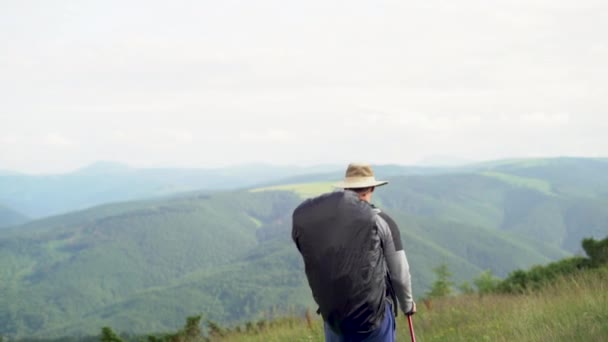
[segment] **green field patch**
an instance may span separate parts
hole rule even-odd
[[[298,195],[303,198],[309,198],[314,197],[327,192],[330,192],[335,188],[332,186],[333,182],[319,182],[317,183],[309,183],[293,184],[279,185],[261,188],[252,189],[250,192],[275,191],[290,191],[294,192]]]
[[[486,171],[479,174],[488,177],[494,178],[504,182],[515,186],[524,187],[536,190],[545,194],[553,196],[555,195],[552,190],[551,184],[547,181],[541,180],[541,179],[522,177],[498,172]]]
[[[260,228],[263,224],[260,220],[254,217],[249,215],[248,217],[249,217],[254,224],[255,224],[256,228]]]
[[[491,169],[508,166],[506,167],[528,168],[533,167],[544,166],[550,164],[555,159],[543,158],[517,158],[513,159],[509,159],[499,160],[495,161],[483,162],[477,165],[484,166]]]

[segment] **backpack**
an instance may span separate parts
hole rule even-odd
[[[293,214],[292,237],[303,258],[307,278],[314,298],[325,321],[336,333],[343,334],[357,333],[362,334],[375,330],[384,318],[387,293],[387,271],[380,240],[375,222],[377,213],[369,203],[360,200],[353,191],[340,191],[326,194],[306,201],[296,208]]]

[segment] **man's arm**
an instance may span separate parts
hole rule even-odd
[[[383,243],[384,254],[388,267],[390,279],[396,294],[401,310],[406,314],[412,313],[414,309],[414,305],[411,282],[411,277],[407,258],[401,242],[400,233],[396,224],[389,216],[383,213],[379,213],[376,217],[378,231]]]

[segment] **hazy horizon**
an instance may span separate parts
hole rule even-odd
[[[608,4],[601,1],[532,1],[487,2],[468,0],[459,2],[355,1],[224,1],[216,3],[189,1],[162,1],[114,1],[6,2],[0,5],[0,97],[0,170],[34,173],[69,172],[101,160],[115,161],[135,167],[207,168],[256,163],[283,165],[345,164],[351,161],[367,161],[377,164],[415,165],[435,160],[470,162],[517,158],[569,156],[600,157],[608,156],[608,45],[606,41]]]
[[[135,170],[153,169],[198,170],[196,169],[205,170],[239,168],[248,167],[277,167],[311,169],[317,168],[342,170],[351,162],[369,162],[365,160],[354,160],[343,163],[330,162],[326,163],[311,163],[311,164],[260,162],[255,161],[251,162],[236,163],[214,166],[192,166],[170,165],[134,165],[126,162],[107,160],[100,160],[80,165],[70,169],[51,171],[33,171],[9,169],[0,169],[0,176],[2,172],[34,176],[39,175],[56,175],[67,174],[97,167],[125,167]],[[373,166],[384,166],[393,165],[407,167],[451,168],[485,163],[529,160],[540,159],[578,158],[587,159],[608,160],[608,156],[588,157],[584,156],[564,155],[556,156],[513,157],[494,159],[472,160],[466,160],[447,157],[437,157],[433,156],[413,163],[396,163],[392,162],[382,163],[372,163]]]

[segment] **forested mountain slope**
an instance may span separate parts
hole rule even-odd
[[[219,307],[227,304],[217,297],[224,286],[220,284],[213,291],[197,290],[196,286],[184,291],[179,290],[190,283],[202,286],[198,280],[210,279],[216,281],[213,275],[228,273],[256,247],[265,222],[269,224],[286,219],[299,198],[289,193],[271,193],[249,194],[244,192],[219,194],[214,196],[196,195],[172,200],[139,202],[110,205],[5,229],[0,235],[0,270],[3,280],[0,284],[0,334],[9,335],[38,332],[44,334],[51,328],[59,335],[64,331],[79,331],[106,322],[122,321],[124,327],[155,329],[177,322],[184,313],[205,311],[205,306],[215,302]],[[138,298],[147,298],[142,309],[137,311]],[[95,320],[90,327],[77,322],[82,319],[87,322],[93,316]],[[159,318],[146,323],[145,315],[154,315]],[[151,300],[157,293],[161,303]],[[187,292],[195,292],[194,297],[187,297]],[[166,295],[176,293],[178,297]]]

